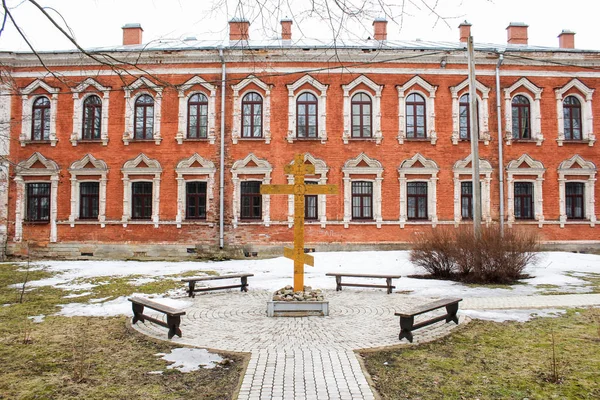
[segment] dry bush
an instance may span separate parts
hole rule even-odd
[[[453,228],[445,227],[439,227],[417,236],[414,240],[412,249],[410,253],[410,261],[424,269],[430,274],[435,277],[444,278],[450,278],[455,271],[455,238]]]

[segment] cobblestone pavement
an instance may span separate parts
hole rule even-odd
[[[281,399],[294,400],[375,399],[374,395],[353,350],[398,345],[407,341],[398,341],[399,319],[393,313],[407,310],[430,299],[393,293],[389,295],[382,291],[364,290],[345,290],[341,292],[325,291],[326,298],[329,302],[330,316],[323,317],[270,318],[266,316],[266,303],[271,294],[265,291],[205,293],[197,296],[182,321],[183,337],[172,339],[177,343],[219,350],[252,353],[237,400]],[[600,294],[579,295],[466,298],[461,305],[461,309],[489,309],[546,308],[600,305]],[[429,341],[448,334],[456,325],[441,322],[415,331],[414,344]],[[138,324],[134,327],[145,334],[161,339],[166,339],[166,331],[155,324]]]

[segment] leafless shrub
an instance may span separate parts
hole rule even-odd
[[[452,228],[444,227],[440,227],[431,230],[423,234],[416,237],[413,242],[413,247],[410,253],[410,261],[423,269],[433,276],[441,278],[450,278],[455,271],[455,235]]]

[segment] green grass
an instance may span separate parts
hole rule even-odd
[[[447,337],[432,343],[412,347],[404,347],[395,350],[363,353],[366,367],[383,399],[525,399],[600,399],[600,309],[590,309],[581,311],[569,310],[566,315],[556,318],[538,318],[526,323],[497,323],[481,321],[473,321]],[[559,383],[552,383],[552,330],[554,334]]]
[[[168,363],[154,355],[160,352],[167,353],[177,346],[169,342],[158,341],[145,337],[127,326],[127,317],[114,317],[108,318],[51,316],[59,309],[59,305],[74,302],[86,302],[92,298],[117,297],[137,292],[146,293],[160,293],[175,287],[183,287],[181,281],[170,279],[161,279],[138,286],[127,283],[133,278],[93,278],[85,281],[104,284],[93,288],[90,295],[74,299],[64,299],[67,292],[50,286],[28,289],[24,293],[23,302],[19,303],[21,290],[9,285],[51,277],[50,273],[43,270],[22,271],[24,265],[0,264],[0,355],[0,399],[177,399],[188,398],[211,399],[231,399],[239,383],[245,360],[241,355],[223,355],[228,361],[215,369],[204,369],[186,374],[166,369]],[[43,323],[33,323],[27,317],[42,314],[47,315]],[[149,375],[148,371],[164,371],[163,375]]]

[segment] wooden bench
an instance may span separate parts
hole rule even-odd
[[[144,322],[147,320],[161,326],[169,328],[168,337],[170,339],[175,335],[181,337],[182,333],[180,329],[181,316],[186,314],[185,311],[180,310],[140,297],[133,297],[128,299],[132,303],[133,313],[134,315],[132,320],[132,324],[135,324],[139,321]],[[144,307],[146,307],[166,314],[167,318],[167,322],[160,320],[144,314]]]
[[[392,279],[398,279],[402,276],[398,275],[367,274],[340,273],[327,273],[326,276],[334,276],[336,279],[336,291],[341,291],[343,286],[354,287],[368,287],[387,288],[387,293],[391,294],[395,286],[392,286]],[[342,283],[342,277],[365,278],[386,278],[386,285],[381,285],[361,283]]]
[[[444,320],[447,322],[453,321],[458,325],[458,319],[457,315],[458,307],[458,303],[463,300],[460,298],[444,298],[434,302],[426,304],[418,308],[413,309],[411,313],[395,313],[396,316],[400,316],[400,326],[401,330],[399,336],[399,341],[406,337],[411,344],[413,340],[412,331],[431,324]],[[422,314],[438,309],[446,306],[446,314],[432,318],[428,320],[415,324],[414,323],[414,316]]]
[[[237,288],[241,288],[240,292],[241,291],[246,292],[248,291],[247,286],[248,288],[247,278],[255,275],[251,274],[237,274],[214,276],[193,277],[181,279],[182,282],[187,282],[189,285],[187,292],[190,297],[195,297],[195,292],[200,292],[224,289]],[[241,284],[234,285],[216,286],[208,287],[196,288],[196,282],[207,281],[219,280],[226,279],[233,279],[236,278],[241,278]]]

